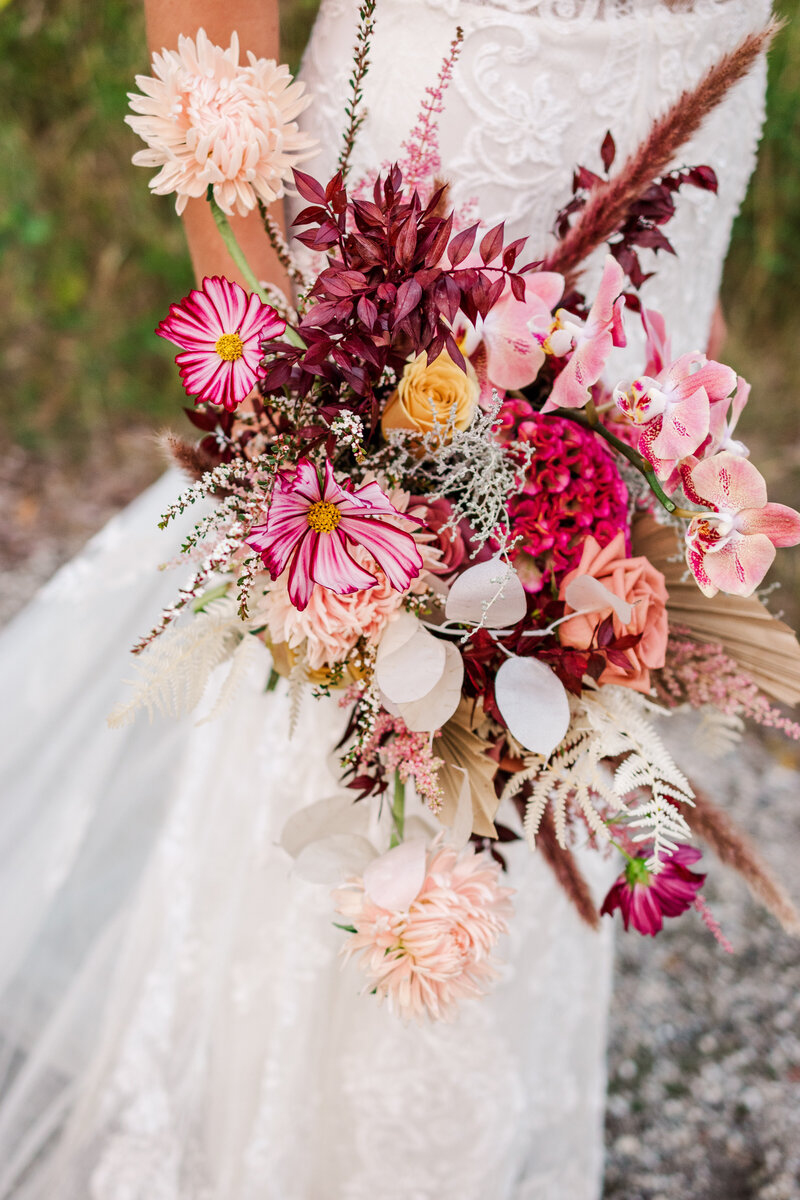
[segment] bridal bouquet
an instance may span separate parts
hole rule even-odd
[[[293,710],[303,688],[343,706],[342,791],[289,817],[282,840],[300,875],[333,885],[334,914],[373,991],[404,1015],[447,1016],[461,998],[481,993],[496,973],[494,949],[512,910],[503,872],[511,843],[524,838],[544,854],[587,923],[600,918],[573,849],[580,843],[619,855],[623,870],[601,906],[644,934],[660,931],[664,920],[694,906],[725,944],[702,897],[693,831],[743,870],[754,888],[788,925],[795,915],[742,836],[676,766],[657,732],[660,719],[682,705],[700,711],[704,740],[729,747],[745,716],[800,736],[772,702],[800,699],[800,651],[791,631],[768,612],[756,593],[779,547],[800,543],[800,513],[768,500],[764,480],[734,433],[750,387],[727,366],[698,351],[673,356],[666,322],[636,294],[645,276],[639,250],[671,248],[664,231],[681,187],[717,187],[710,167],[670,169],[676,151],[763,47],[768,32],[746,40],[655,125],[647,142],[616,172],[611,134],[601,148],[605,176],[578,169],[572,200],[557,218],[557,240],[546,260],[528,261],[524,242],[450,204],[437,144],[437,119],[458,52],[458,36],[397,162],[352,179],[374,4],[362,8],[346,131],[337,173],[323,181],[299,169],[314,147],[295,122],[308,100],[283,66],[212,45],[203,32],[154,58],[154,77],[140,77],[129,123],[148,145],[133,160],[160,169],[150,186],[177,199],[206,196],[243,281],[211,277],[171,309],[156,331],[181,349],[176,360],[202,438],[196,446],[172,437],[173,456],[196,480],[165,514],[164,524],[200,500],[204,510],[184,546],[193,575],[138,648],[141,672],[119,722],[142,706],[175,712],[198,702],[211,672],[230,660],[217,707],[232,691],[260,643],[271,651],[270,689],[286,676]],[[257,210],[297,298],[259,284],[236,244],[227,217]],[[617,380],[608,374],[633,322],[643,323],[647,345],[637,373]],[[289,184],[306,204],[294,219],[294,253],[267,208]],[[603,243],[609,250],[591,295],[580,291],[579,266]]]

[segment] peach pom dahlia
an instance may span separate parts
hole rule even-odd
[[[386,999],[391,1010],[404,1017],[419,1018],[426,1013],[433,1018],[452,1018],[459,1000],[482,995],[499,974],[492,952],[500,935],[508,932],[512,890],[499,885],[500,867],[484,852],[475,854],[470,846],[460,852],[436,840],[428,851],[425,876],[418,892],[405,911],[390,911],[372,900],[362,879],[353,880],[333,893],[338,912],[356,929],[343,948],[346,956],[360,955],[360,966],[367,976],[367,989]]]
[[[135,77],[142,94],[129,93],[130,105],[135,114],[125,120],[149,147],[134,154],[133,164],[161,168],[149,183],[154,194],[176,194],[176,211],[181,215],[189,199],[202,197],[211,185],[216,202],[225,213],[246,216],[260,200],[266,205],[281,197],[294,167],[314,153],[315,139],[299,130],[295,119],[311,101],[303,93],[305,84],[293,82],[287,66],[248,53],[248,65],[240,65],[238,37],[233,32],[228,49],[215,45],[200,28],[195,39],[180,36],[177,51],[164,50],[153,55],[153,75]]]

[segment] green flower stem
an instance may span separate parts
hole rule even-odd
[[[584,410],[560,408],[554,411],[554,415],[576,422],[596,433],[611,445],[630,462],[646,479],[651,489],[666,511],[676,516],[691,518],[697,514],[679,508],[664,492],[656,476],[653,468],[637,451],[617,437],[605,426],[599,420],[594,404],[590,401]]]
[[[259,296],[265,303],[269,303],[269,297],[261,286],[246,258],[237,240],[226,215],[218,205],[213,194],[213,187],[209,185],[206,195],[216,225],[231,257],[251,291]],[[283,336],[285,340],[298,347],[304,349],[306,344],[295,330],[287,324]]]
[[[401,780],[399,771],[395,773],[394,794],[392,809],[392,815],[394,826],[390,846],[394,847],[402,841],[404,829],[405,811],[405,783]]]

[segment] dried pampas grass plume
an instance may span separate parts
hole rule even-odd
[[[655,121],[648,136],[625,162],[619,172],[607,182],[599,184],[592,190],[587,203],[572,227],[543,263],[542,269],[569,275],[600,245],[615,233],[623,223],[630,207],[653,181],[663,174],[670,165],[679,149],[694,135],[707,115],[716,108],[733,86],[746,75],[781,27],[781,22],[771,21],[763,30],[747,35],[735,49],[722,57],[704,76],[695,88],[684,91],[671,107]]]
[[[700,789],[693,785],[695,794],[694,806],[685,809],[685,816],[693,832],[708,844],[722,862],[734,868],[744,879],[754,897],[775,916],[785,931],[796,936],[800,934],[800,914],[781,885],[772,878],[768,868],[745,833],[737,827],[730,817],[713,803]]]
[[[571,850],[559,845],[550,806],[543,813],[537,836],[536,843],[555,875],[558,882],[574,905],[583,921],[593,929],[599,928],[600,918],[592,898],[589,887],[576,862]]]

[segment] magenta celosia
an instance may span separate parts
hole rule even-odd
[[[568,419],[538,414],[525,399],[507,399],[499,414],[504,435],[531,444],[535,449],[521,492],[508,503],[512,535],[522,538],[511,557],[527,591],[537,592],[554,577],[556,581],[579,564],[585,539],[590,533],[603,548],[623,531],[629,550],[628,493],[611,454],[598,437]]]
[[[601,913],[610,915],[620,907],[625,930],[631,925],[641,933],[653,936],[663,928],[663,917],[676,917],[692,907],[706,877],[688,869],[702,857],[698,850],[688,845],[680,845],[663,863],[661,870],[656,874],[648,870],[643,857],[628,860],[624,871],[611,888],[601,908]]]
[[[392,911],[375,904],[359,878],[333,892],[339,914],[356,929],[343,948],[347,957],[359,955],[359,964],[367,976],[367,988],[388,1001],[389,1007],[402,1016],[419,1018],[426,1013],[433,1018],[451,1018],[460,1000],[482,995],[498,975],[492,953],[499,936],[507,932],[512,890],[501,886],[499,866],[485,853],[475,854],[470,845],[460,852],[449,846],[436,843],[428,850],[426,875],[416,896],[405,910]]]

